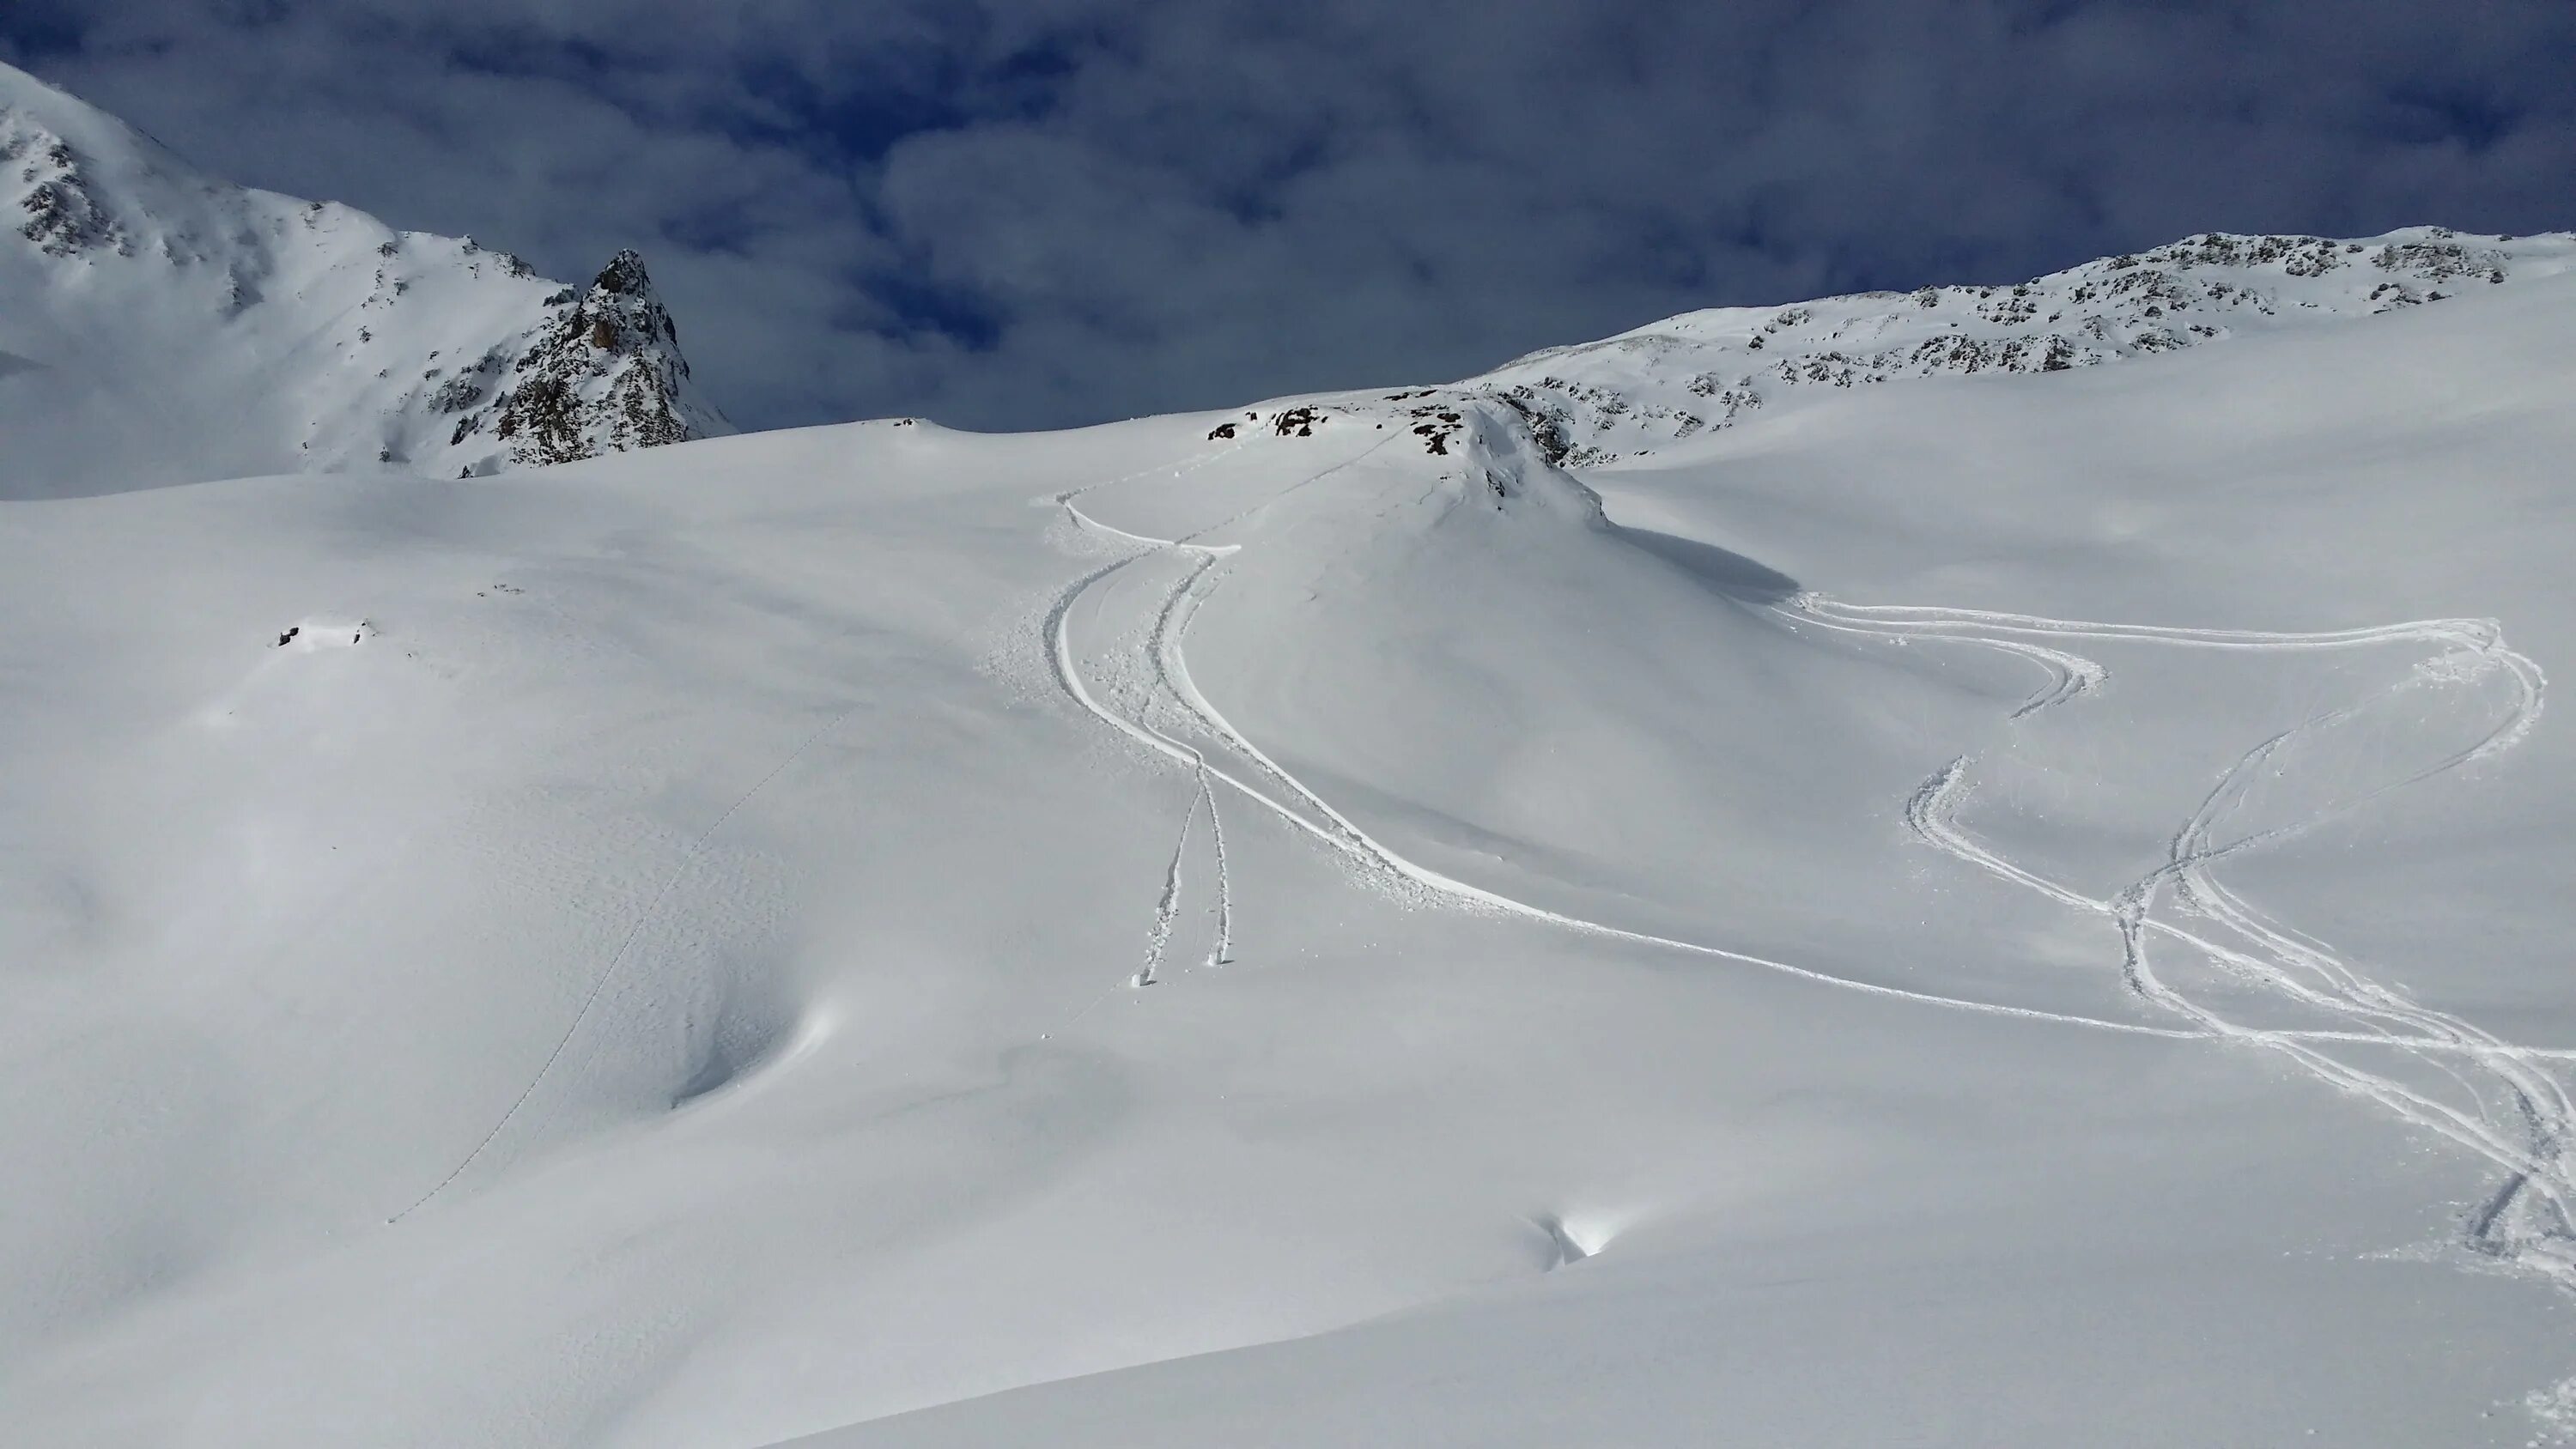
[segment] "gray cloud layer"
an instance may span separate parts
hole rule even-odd
[[[0,54],[119,113],[219,174],[288,192],[346,200],[403,227],[476,234],[569,277],[631,243],[645,249],[721,402],[751,427],[910,412],[976,427],[1031,427],[1230,402],[1302,388],[1440,379],[1689,308],[1930,281],[2007,279],[2205,229],[2363,233],[2421,220],[2503,232],[2576,226],[2576,7],[2559,0],[2382,0],[2363,6],[2092,0],[1847,3],[1157,3],[1153,0],[695,4],[656,0],[230,0],[17,0],[0,15]]]

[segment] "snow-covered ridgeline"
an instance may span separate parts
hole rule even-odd
[[[2576,233],[2481,237],[2440,227],[2410,227],[2362,239],[2207,233],[2137,254],[2100,259],[2019,284],[1925,287],[1910,293],[1872,292],[1781,307],[1710,309],[1683,314],[1603,340],[1531,353],[1464,384],[1508,394],[1559,424],[1575,467],[1606,463],[1721,427],[1805,389],[1844,389],[1906,377],[2059,371],[2177,350],[2247,332],[2373,315],[2449,299],[2463,292],[2555,275],[2576,265]]]

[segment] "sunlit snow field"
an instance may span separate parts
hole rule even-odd
[[[2520,1443],[2576,1426],[2571,1069],[2576,740],[2547,687],[2575,667],[2576,276],[2069,373],[1827,388],[1573,477],[1487,394],[1335,395],[1048,435],[977,437],[903,420],[719,439],[502,477],[282,476],[0,503],[0,1264],[0,1437],[31,1444],[932,1445]]]

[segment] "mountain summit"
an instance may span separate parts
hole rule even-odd
[[[734,431],[695,385],[671,317],[635,251],[620,251],[585,289],[545,279],[519,258],[466,239],[397,231],[352,208],[246,188],[205,176],[140,132],[21,71],[0,67],[0,427],[12,444],[0,457],[0,497],[75,494],[229,476],[309,470],[399,470],[449,477],[552,463]]]
[[[487,430],[515,464],[545,464],[685,440],[723,430],[711,411],[691,405],[689,366],[680,354],[676,324],[655,292],[638,252],[620,250],[581,296],[566,287],[546,297],[547,318],[520,338],[515,358],[499,347],[456,374],[436,398],[441,412],[465,411],[449,441],[449,447],[468,447]],[[498,379],[489,409],[477,409],[486,374]]]

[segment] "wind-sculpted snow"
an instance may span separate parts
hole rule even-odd
[[[635,252],[620,253],[584,288],[548,281],[515,256],[465,240],[394,230],[348,207],[237,187],[202,175],[152,140],[16,70],[0,69],[0,348],[31,365],[0,372],[0,422],[12,444],[0,457],[0,496],[58,495],[287,470],[397,470],[444,476],[553,463],[731,431],[691,377],[674,325]]]
[[[1461,384],[1514,398],[1563,434],[1569,466],[1592,466],[1649,453],[1810,394],[1923,377],[2059,372],[2195,347],[2242,334],[2371,316],[2555,275],[2576,266],[2576,235],[2483,236],[2415,226],[2363,239],[2209,233],[2136,254],[2106,258],[2018,284],[1927,286],[1910,293],[1868,293],[1771,308],[1729,308],[1683,314],[1603,341],[1537,352]]]

